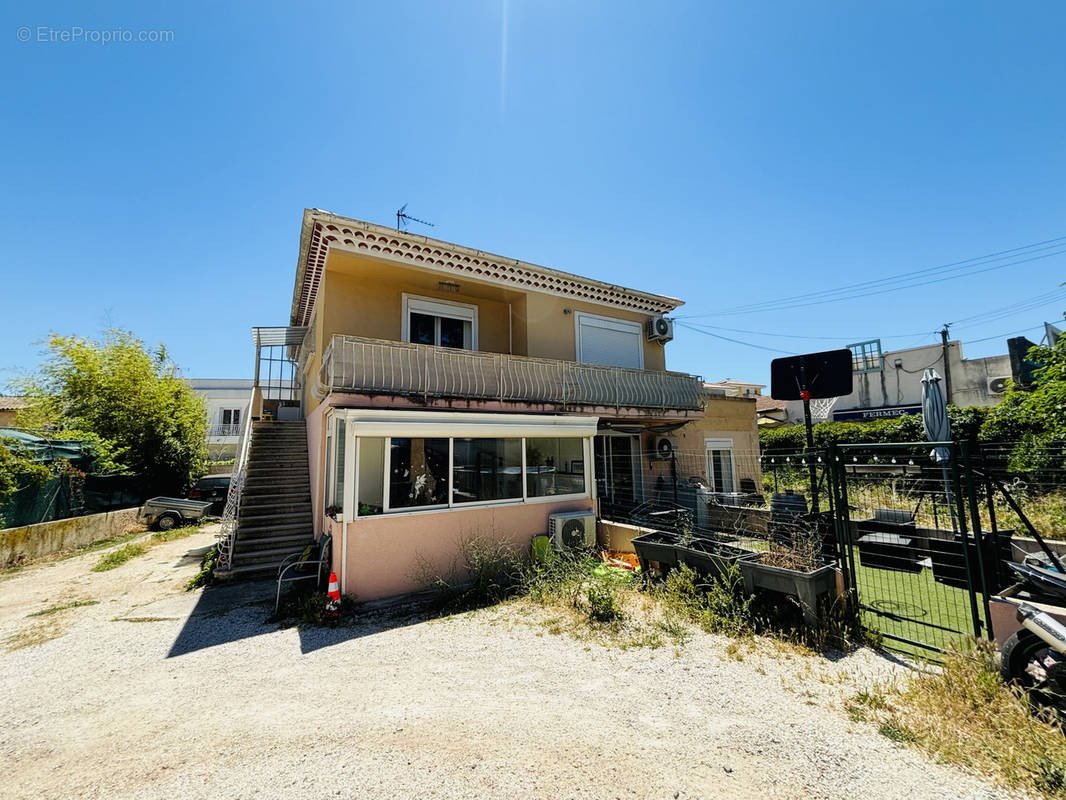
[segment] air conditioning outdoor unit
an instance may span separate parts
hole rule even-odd
[[[649,341],[655,341],[666,342],[671,341],[674,337],[673,329],[674,331],[673,321],[668,318],[661,316],[657,316],[650,319],[646,322],[646,336]]]
[[[1004,376],[1002,377],[997,377],[989,378],[987,384],[989,394],[1005,394],[1007,387],[1006,385],[1011,376]]]
[[[674,456],[677,448],[677,443],[672,437],[662,436],[655,440],[653,459],[668,461]]]
[[[586,511],[566,512],[551,514],[548,521],[548,535],[551,540],[553,548],[558,551],[568,549],[583,549],[592,547],[596,542],[596,529],[595,512],[591,510]]]

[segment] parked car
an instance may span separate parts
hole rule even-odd
[[[177,527],[190,524],[202,519],[211,506],[211,502],[167,497],[157,497],[147,500],[140,510],[139,516],[148,526],[160,531],[167,531]]]
[[[211,502],[210,515],[221,515],[225,505],[229,489],[231,476],[227,474],[215,474],[201,477],[188,495],[189,499]]]

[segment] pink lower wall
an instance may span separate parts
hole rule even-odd
[[[339,535],[335,535],[333,545],[335,572],[344,575],[342,591],[364,602],[410,593],[425,588],[425,577],[448,574],[457,563],[463,542],[474,538],[510,542],[519,554],[527,552],[533,536],[547,532],[548,516],[556,511],[575,511],[595,508],[591,498],[553,503],[534,503],[370,517],[347,523],[347,561],[345,570],[341,570],[344,545]],[[340,525],[333,524],[339,534]]]

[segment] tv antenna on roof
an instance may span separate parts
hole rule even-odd
[[[408,221],[416,222],[430,227],[434,227],[434,224],[411,216],[406,213],[407,203],[406,203],[396,212],[397,222],[397,229],[402,230],[406,230]]]

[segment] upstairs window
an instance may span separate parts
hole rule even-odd
[[[414,343],[458,349],[477,350],[477,306],[403,294],[403,341]]]
[[[641,323],[599,316],[583,312],[575,312],[577,362],[582,363],[609,366],[643,369],[643,353],[644,331]]]
[[[237,427],[240,423],[241,408],[237,408],[235,409],[223,409],[221,412],[221,424],[225,426],[233,425]]]
[[[853,355],[853,372],[857,374],[883,371],[883,358],[880,339],[876,339],[848,345]]]

